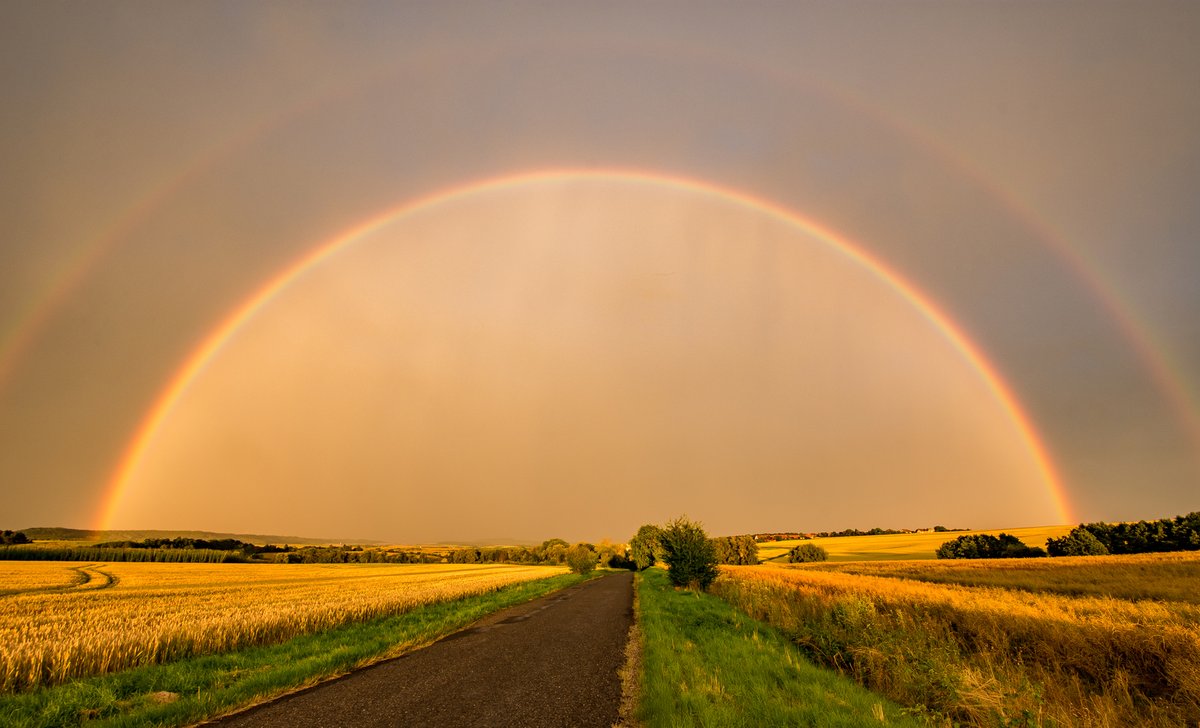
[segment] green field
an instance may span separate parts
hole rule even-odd
[[[942,544],[965,534],[992,534],[1008,533],[1017,537],[1030,546],[1045,547],[1046,539],[1064,536],[1075,526],[1063,525],[1000,529],[979,531],[935,532],[870,536],[853,536],[759,543],[759,558],[764,561],[783,560],[789,550],[797,545],[808,543],[823,547],[828,553],[831,562],[859,561],[936,559],[936,549]]]

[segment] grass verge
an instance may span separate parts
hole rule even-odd
[[[648,728],[664,726],[814,726],[922,725],[904,714],[898,706],[836,673],[815,667],[778,631],[745,615],[715,596],[672,589],[663,570],[651,569],[638,574],[639,622],[643,640],[641,701],[636,717]]]
[[[945,725],[1080,728],[1200,726],[1200,610],[1194,604],[1069,596],[983,587],[966,587],[808,569],[759,567],[725,567],[711,590],[747,615],[767,621],[797,643],[815,661],[841,671],[866,686]]]
[[[79,680],[66,684],[15,695],[0,695],[0,725],[16,728],[40,728],[77,725],[134,727],[184,725],[220,715],[415,649],[461,628],[494,611],[518,604],[583,581],[585,577],[569,574],[509,586],[488,593],[420,607],[404,613],[294,638],[284,643],[197,657]]]

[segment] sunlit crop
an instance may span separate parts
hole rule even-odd
[[[562,567],[487,565],[297,565],[122,563],[81,567],[77,564],[39,562],[4,565],[5,573],[19,574],[21,581],[4,582],[9,593],[0,596],[0,689],[9,692],[186,656],[278,641],[345,623],[397,613],[424,604],[493,590],[507,585],[566,572]]]
[[[72,566],[58,564],[49,569],[47,564],[0,561],[0,595],[71,588],[81,585],[90,579],[84,572],[85,567],[77,564]]]
[[[828,552],[830,562],[849,561],[903,559],[935,559],[937,549],[941,544],[965,533],[997,535],[1002,532],[1010,533],[1030,546],[1045,547],[1047,538],[1065,536],[1073,527],[1068,525],[1053,526],[1009,528],[1000,530],[953,532],[929,532],[805,539],[761,543],[759,547],[759,558],[764,561],[781,557],[797,545],[808,543],[822,547]]]
[[[1131,600],[1155,600],[1178,601],[1200,604],[1200,552],[1175,552],[1156,554],[1016,559],[1005,560],[973,559],[926,561],[884,561],[818,564],[789,567],[835,571],[840,573],[899,578],[966,586],[986,586],[1078,596],[1105,596]]]
[[[818,661],[841,670],[900,703],[930,713],[936,720],[968,725],[1058,725],[1063,726],[1194,725],[1200,721],[1200,606],[1186,602],[1069,596],[1017,589],[934,584],[916,580],[844,573],[821,568],[725,567],[713,590],[745,612],[781,628]],[[1079,564],[1073,560],[1044,560],[1068,572]],[[1150,557],[1135,557],[1131,564],[1143,566]],[[1171,555],[1158,558],[1174,565],[1180,558]],[[998,563],[990,568],[1000,572],[1010,565]]]

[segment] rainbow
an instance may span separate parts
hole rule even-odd
[[[816,223],[770,201],[710,183],[644,171],[616,169],[555,169],[520,173],[479,180],[444,189],[390,208],[309,251],[269,280],[230,313],[185,360],[143,418],[107,484],[94,528],[109,529],[126,489],[159,430],[192,383],[248,321],[296,279],[360,239],[386,225],[415,212],[471,194],[541,182],[584,179],[659,186],[714,195],[726,201],[762,213],[768,214],[818,239],[865,268],[894,289],[928,321],[932,324],[975,370],[1014,423],[1028,447],[1062,524],[1073,522],[1065,488],[1038,433],[1008,385],[967,335],[924,293],[915,288],[864,249]]]
[[[675,44],[670,47],[670,57],[734,67],[788,88],[803,87],[883,126],[984,191],[1000,208],[1037,237],[1078,278],[1103,309],[1136,356],[1200,460],[1200,397],[1167,345],[1153,334],[1153,329],[1114,281],[1066,240],[1062,234],[1043,221],[1012,192],[991,181],[980,170],[932,136],[869,99],[821,82],[819,78],[782,72],[774,66],[716,52],[713,48]],[[13,376],[53,318],[103,259],[122,245],[127,236],[159,207],[201,176],[263,136],[310,111],[332,105],[399,73],[400,64],[305,98],[278,113],[265,117],[193,157],[180,172],[157,186],[114,221],[107,231],[77,252],[9,322],[0,322],[0,392],[12,384]],[[899,279],[873,259],[860,255],[859,259],[896,284]],[[472,44],[470,48],[456,48],[454,53],[473,52],[482,58],[500,51]],[[770,209],[789,219],[793,216],[777,206],[757,200],[757,208]],[[431,61],[447,50],[440,48],[425,59]],[[631,53],[646,50],[635,44],[626,50]],[[726,196],[742,197],[725,189]],[[610,40],[605,40],[605,49],[611,49]],[[699,185],[714,192],[718,188]]]

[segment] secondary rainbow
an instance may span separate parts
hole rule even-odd
[[[903,296],[920,314],[929,321],[976,371],[1010,417],[1028,447],[1062,523],[1073,522],[1065,488],[1038,433],[1008,385],[967,335],[925,294],[921,292],[864,249],[816,223],[770,201],[707,182],[638,170],[606,169],[554,169],[519,173],[469,182],[408,201],[387,210],[306,253],[267,282],[226,317],[183,362],[141,422],[107,484],[95,526],[98,530],[109,528],[128,485],[160,428],[189,387],[241,328],[295,279],[366,235],[409,214],[470,194],[539,182],[587,179],[669,187],[715,195],[725,200],[773,216],[818,239],[864,267]]]

